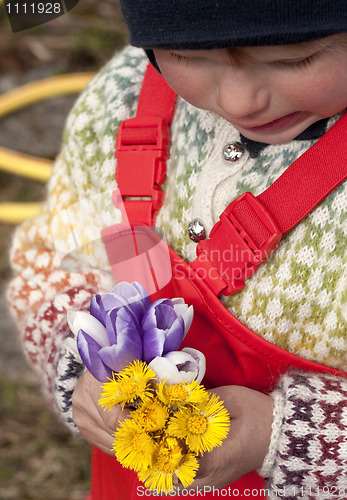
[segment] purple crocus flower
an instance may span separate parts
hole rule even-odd
[[[140,322],[144,313],[151,303],[150,299],[146,290],[140,283],[136,282],[129,283],[127,282],[120,282],[113,288],[111,292],[103,295],[96,294],[90,302],[90,313],[103,324],[106,326],[106,321],[107,313],[112,310],[124,306],[134,313],[134,314]]]
[[[153,358],[162,356],[171,351],[177,350],[190,326],[193,314],[193,308],[186,305],[183,299],[161,299],[151,304],[147,291],[142,285],[136,282],[131,283],[121,282],[114,287],[110,293],[94,296],[90,305],[90,314],[82,311],[69,311],[68,316],[68,321],[70,328],[75,335],[78,350],[85,365],[95,378],[101,382],[105,382],[112,377],[112,372],[119,372],[135,360],[143,360],[149,363]]]
[[[142,285],[136,282],[131,283],[121,282],[114,287],[111,292],[102,296],[98,295],[94,296],[90,305],[91,314],[81,311],[75,312],[71,310],[68,314],[68,320],[70,328],[76,337],[77,347],[83,361],[94,377],[101,382],[106,382],[108,378],[112,377],[112,372],[119,372],[136,359],[142,359],[142,344],[140,332],[140,325],[143,315],[151,303],[146,290]]]
[[[106,382],[108,377],[112,377],[112,370],[103,363],[98,354],[102,347],[110,345],[106,329],[103,324],[87,312],[81,311],[69,311],[67,315],[68,324],[73,334],[75,335],[77,347],[83,361],[87,368],[98,381],[102,382]]]
[[[147,310],[143,317],[141,325],[143,348],[143,359],[146,363],[150,363],[156,356],[160,357],[167,353],[178,349],[190,327],[193,316],[193,307],[186,304],[183,299],[179,298],[173,299],[160,299],[154,302]]]

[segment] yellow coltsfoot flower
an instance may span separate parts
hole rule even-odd
[[[157,400],[153,400],[141,403],[136,410],[132,412],[131,418],[137,425],[143,429],[148,432],[156,432],[164,429],[170,414],[167,408]]]
[[[135,404],[141,401],[149,401],[153,396],[153,387],[155,384],[155,372],[149,368],[144,362],[136,360],[121,372],[117,374],[113,374],[113,379],[103,385],[103,391],[99,403],[103,407],[108,407],[110,408],[120,403],[122,404],[123,409],[126,403]]]
[[[194,454],[190,453],[185,453],[184,448],[181,441],[174,437],[165,436],[159,444],[155,454],[153,466],[138,473],[139,479],[144,482],[145,486],[152,490],[168,492],[172,489],[175,477],[182,482],[184,488],[193,482],[198,468],[198,461]]]
[[[176,413],[170,420],[167,429],[167,434],[184,440],[190,451],[197,453],[203,453],[207,451],[211,451],[215,446],[220,446],[227,435],[229,430],[230,421],[229,414],[216,394],[212,394],[209,400],[195,406],[185,407]]]
[[[146,432],[132,420],[128,419],[121,423],[115,434],[115,439],[113,449],[118,460],[125,467],[137,471],[152,466],[154,456],[157,446],[155,442],[147,432]]]
[[[158,398],[166,405],[170,407],[174,410],[179,409],[186,405],[205,402],[208,400],[209,396],[205,388],[196,382],[175,384],[168,385],[164,382],[161,382],[158,387]]]

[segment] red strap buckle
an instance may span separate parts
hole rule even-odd
[[[198,275],[202,276],[201,268],[210,271],[205,274],[205,279],[217,295],[230,295],[241,291],[244,286],[244,280],[252,276],[261,263],[265,262],[278,245],[282,235],[271,215],[260,201],[250,193],[244,193],[229,204],[212,230],[209,239],[200,242],[197,247],[198,258],[192,263]],[[216,278],[215,270],[219,271]]]
[[[118,161],[116,172],[116,179],[127,213],[130,225],[142,224],[153,225],[158,211],[162,205],[164,197],[161,187],[166,177],[166,165],[165,160],[167,159],[170,140],[170,131],[168,123],[164,119],[157,117],[135,117],[122,122],[117,133],[116,146],[116,157]],[[143,212],[143,204],[148,206]],[[143,199],[139,203],[139,198]]]

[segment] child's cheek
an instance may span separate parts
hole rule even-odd
[[[297,105],[300,109],[309,111],[317,114],[323,117],[328,117],[344,109],[347,105],[347,65],[337,65],[319,68],[308,78],[299,78],[295,85],[292,86],[292,92],[289,93],[289,99]]]
[[[208,80],[197,73],[198,72],[189,71],[189,67],[185,68],[178,68],[176,71],[166,70],[164,66],[161,70],[164,77],[173,90],[181,97],[188,102],[197,107],[202,108],[206,107],[208,104],[208,97],[209,93],[208,86]]]

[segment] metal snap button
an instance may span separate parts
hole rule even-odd
[[[227,143],[223,149],[223,159],[229,162],[235,162],[239,160],[242,156],[244,152],[244,147],[238,142],[235,142],[231,143]]]
[[[200,219],[194,219],[189,223],[188,228],[188,234],[190,239],[195,242],[198,242],[205,239],[206,237],[206,231]]]

